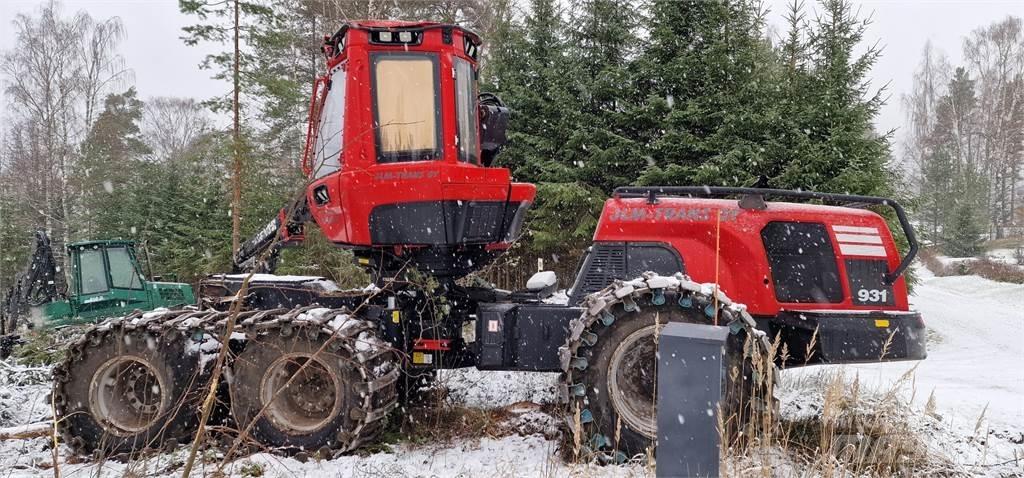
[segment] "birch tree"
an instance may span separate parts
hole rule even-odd
[[[976,30],[964,41],[964,57],[971,74],[977,78],[979,126],[979,152],[983,174],[990,179],[991,185],[988,196],[990,231],[997,238],[1003,236],[1005,226],[1012,225],[1013,215],[1017,200],[1016,191],[1019,184],[1024,153],[1024,67],[1024,26],[1020,17],[1009,16],[1004,20]]]
[[[23,196],[25,205],[41,218],[37,227],[43,227],[54,240],[54,250],[62,261],[64,248],[75,232],[74,215],[77,193],[69,182],[69,173],[80,153],[78,146],[94,117],[97,101],[129,74],[115,50],[124,32],[120,22],[117,18],[97,22],[83,11],[65,17],[58,3],[52,1],[43,5],[33,14],[18,14],[12,23],[16,44],[0,56],[0,68],[11,115],[22,125],[15,137],[31,135],[18,141],[32,146],[30,159],[37,174],[39,189]],[[21,165],[11,164],[13,175]]]

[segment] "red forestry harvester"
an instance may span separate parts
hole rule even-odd
[[[569,304],[546,304],[557,283],[552,273],[538,273],[523,292],[468,286],[458,280],[502,254],[518,234],[535,193],[534,185],[512,182],[508,169],[493,166],[504,140],[508,111],[495,96],[476,92],[480,38],[461,27],[443,24],[370,21],[347,24],[323,43],[327,72],[314,83],[303,167],[310,178],[307,190],[237,252],[235,275],[215,275],[202,282],[199,308],[135,314],[101,323],[69,347],[68,358],[56,367],[53,395],[62,439],[80,452],[122,452],[190,438],[197,424],[197,399],[210,372],[210,354],[229,346],[228,377],[221,399],[228,401],[233,427],[265,447],[346,452],[376,439],[391,412],[439,369],[475,366],[479,369],[562,372],[561,391],[592,453],[610,457],[640,452],[655,439],[654,380],[656,323],[679,321],[731,327],[727,364],[739,373],[727,374],[725,409],[740,410],[756,395],[749,344],[762,349],[769,338],[780,337],[790,365],[925,358],[925,329],[920,314],[909,310],[903,273],[917,249],[913,231],[898,203],[883,198],[765,189],[705,187],[620,187],[606,203],[592,244],[569,291]],[[343,292],[320,278],[270,276],[282,247],[303,242],[305,225],[313,223],[336,245],[349,249],[374,278],[376,288]],[[893,208],[911,247],[901,258],[884,218],[864,208],[872,204]],[[224,330],[233,305],[240,307],[234,331]]]

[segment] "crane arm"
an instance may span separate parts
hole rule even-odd
[[[301,244],[304,240],[305,224],[311,220],[305,195],[287,207],[282,208],[279,213],[252,237],[245,241],[233,255],[233,273],[273,273],[276,268],[281,251],[285,247]]]
[[[14,282],[5,295],[0,310],[0,334],[11,333],[16,328],[18,320],[28,314],[30,307],[37,306],[56,300],[59,296],[56,283],[57,269],[49,238],[45,231],[40,230],[35,232],[35,243],[31,259],[27,267],[21,272],[16,275]]]

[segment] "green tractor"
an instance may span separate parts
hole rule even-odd
[[[66,277],[68,286],[63,292],[57,281],[61,272],[53,257],[50,241],[45,232],[37,230],[32,258],[26,269],[18,274],[3,300],[0,310],[0,358],[5,358],[19,341],[16,331],[23,325],[29,328],[49,328],[96,322],[105,318],[124,315],[135,310],[147,311],[163,307],[170,308],[195,304],[196,300],[190,284],[157,281],[152,277],[147,279],[139,262],[134,241],[116,240],[84,241],[67,245],[67,262],[70,272]]]

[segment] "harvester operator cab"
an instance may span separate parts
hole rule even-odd
[[[425,22],[350,22],[324,41],[322,49],[326,59],[326,74],[314,81],[303,167],[310,180],[302,210],[305,217],[281,217],[285,224],[314,221],[333,244],[353,249],[360,263],[370,269],[395,270],[410,262],[438,276],[460,276],[478,268],[507,248],[520,230],[525,212],[536,195],[534,185],[512,182],[507,168],[493,167],[495,157],[504,143],[509,111],[494,94],[478,94],[478,58],[482,42],[476,34],[459,26]],[[301,241],[302,230],[282,230]]]

